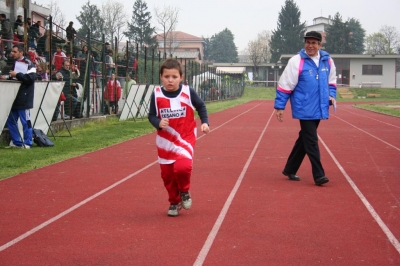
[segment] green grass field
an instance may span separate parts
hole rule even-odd
[[[30,150],[16,149],[5,149],[6,144],[0,144],[0,179],[6,178],[24,172],[38,168],[89,152],[96,150],[134,138],[155,131],[155,130],[147,120],[135,122],[131,120],[121,122],[115,117],[99,122],[90,122],[81,127],[76,127],[71,129],[72,137],[58,137],[54,140],[55,146],[48,148],[40,148],[35,145]],[[273,100],[275,96],[275,88],[246,88],[242,97],[237,99],[218,102],[207,103],[207,109],[210,114],[242,104],[252,100]],[[379,89],[379,93],[385,97],[374,99],[376,105],[365,104],[370,108],[376,108],[374,111],[386,112],[379,102],[390,102],[390,106],[399,105],[400,101],[400,90],[388,89]],[[371,100],[367,99],[352,99],[352,101],[362,103]],[[358,96],[363,93],[373,93],[366,91],[370,89],[360,89],[364,92],[356,90]],[[337,102],[343,101],[340,97]],[[364,104],[360,106],[365,108]]]

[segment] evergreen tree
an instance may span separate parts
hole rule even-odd
[[[328,26],[326,32],[326,39],[325,50],[332,54],[346,54],[350,51],[349,46],[350,29],[348,27],[347,23],[343,22],[341,15],[337,12],[334,17],[332,25]]]
[[[327,28],[325,49],[332,54],[362,54],[365,50],[364,42],[365,34],[365,30],[361,26],[358,20],[352,18],[344,22],[340,14],[337,12],[333,20],[333,24]]]
[[[366,31],[362,28],[361,24],[358,19],[352,18],[348,20],[348,25],[350,29],[351,38],[350,53],[353,54],[363,54],[365,50],[365,48],[364,41],[366,36],[365,35]]]
[[[238,55],[237,48],[234,42],[234,36],[229,29],[225,28],[224,30],[211,37],[210,42],[209,60],[213,60],[219,63],[238,63]]]
[[[204,60],[209,60],[210,54],[209,56],[211,45],[211,43],[210,38],[204,38],[203,36],[203,42],[204,40],[203,46]]]
[[[277,29],[272,32],[270,44],[271,54],[271,62],[277,62],[282,54],[294,54],[298,53],[300,49],[304,46],[304,39],[303,39],[305,32],[305,22],[300,23],[300,19],[301,13],[296,3],[292,0],[286,0],[284,5],[281,10],[279,14],[277,25]]]
[[[82,38],[86,40],[88,28],[89,30],[90,28],[91,36],[92,38],[100,40],[102,36],[102,31],[104,23],[104,21],[101,17],[100,15],[100,11],[96,5],[92,5],[90,4],[90,0],[88,0],[82,7],[82,11],[80,11],[80,15],[75,17],[80,23],[82,25],[80,29],[77,30],[77,35]]]
[[[148,9],[147,3],[141,0],[136,0],[133,6],[133,12],[132,16],[131,23],[128,22],[128,28],[124,35],[131,41],[139,45],[139,49],[141,52],[143,48],[146,44],[149,47],[155,47],[157,43],[155,35],[155,27],[151,27],[150,23],[152,16]]]

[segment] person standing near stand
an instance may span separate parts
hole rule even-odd
[[[329,106],[331,102],[336,107],[336,67],[331,57],[327,52],[320,50],[322,38],[321,34],[315,31],[306,32],[304,48],[299,53],[290,59],[280,79],[278,84],[274,106],[277,118],[279,122],[283,122],[283,114],[287,101],[290,99],[292,110],[292,117],[300,120],[300,132],[282,173],[291,180],[298,181],[301,179],[296,174],[305,156],[309,157],[312,167],[312,173],[315,184],[319,186],[330,181],[325,175],[321,162],[317,131],[320,120],[324,120],[329,118]]]
[[[73,42],[75,34],[77,33],[73,26],[73,22],[71,21],[70,20],[69,25],[66,29],[66,33],[67,39],[69,42]]]
[[[14,45],[12,49],[12,55],[15,60],[15,64],[13,70],[9,72],[9,79],[17,80],[21,82],[19,90],[15,99],[9,116],[7,120],[7,126],[10,132],[11,142],[7,148],[24,148],[29,149],[32,145],[32,126],[30,118],[30,111],[33,107],[34,97],[34,84],[36,77],[36,69],[32,62],[23,55],[24,51],[24,47],[21,45]],[[17,124],[19,118],[23,128],[23,142],[21,139]],[[17,68],[26,73],[16,72]]]
[[[12,49],[14,33],[13,34],[13,29],[9,20],[10,19],[7,19],[5,14],[0,14],[0,20],[1,28],[0,32],[1,38],[5,40],[6,41],[3,41],[5,47],[6,45],[7,49],[3,48],[6,50],[11,51]]]

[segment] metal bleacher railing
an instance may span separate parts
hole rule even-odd
[[[73,70],[77,69],[80,74],[76,81],[78,85],[78,99],[81,103],[81,109],[86,117],[107,114],[109,109],[105,107],[104,90],[109,79],[113,73],[123,89],[128,75],[132,76],[138,85],[143,84],[148,88],[149,84],[160,85],[159,68],[162,62],[166,58],[166,54],[161,54],[157,49],[139,48],[138,44],[133,44],[128,41],[124,44],[118,43],[116,38],[109,47],[103,34],[102,40],[93,39],[88,31],[86,38],[76,35],[70,42],[65,38],[66,29],[52,22],[52,16],[44,17],[38,13],[32,12],[31,16],[44,21],[40,29],[42,36],[35,41],[35,49],[29,48],[29,35],[25,27],[24,42],[14,41],[12,43],[20,43],[25,45],[27,53],[35,63],[46,62],[49,70],[49,79],[55,79],[55,62],[60,61],[59,56],[69,60]],[[216,101],[240,97],[243,93],[244,85],[243,75],[235,75],[219,72],[213,67],[206,63],[200,64],[194,60],[176,58],[182,65],[186,83],[195,89],[204,101]],[[61,45],[64,54],[56,54],[56,45]],[[122,107],[126,103],[122,96],[118,103]],[[1,47],[3,51],[3,44],[8,40],[2,40]],[[147,99],[144,94],[141,100]],[[74,86],[69,91],[76,90]]]

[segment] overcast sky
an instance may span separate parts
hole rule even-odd
[[[230,1],[224,0],[154,0],[144,0],[153,16],[155,7],[171,6],[179,8],[179,21],[176,30],[200,37],[209,37],[227,28],[234,34],[235,42],[239,52],[246,48],[249,41],[256,38],[258,33],[264,30],[273,30],[277,28],[278,15],[285,1],[281,0],[275,0],[271,1],[263,0]],[[322,16],[327,17],[331,14],[332,18],[338,11],[341,15],[343,20],[350,18],[355,18],[359,20],[367,35],[379,31],[382,25],[394,26],[400,33],[400,0],[382,0],[378,1],[356,0],[294,0],[301,12],[301,22],[305,21],[307,25],[311,25],[314,18]],[[57,2],[65,16],[67,21],[73,21],[76,29],[80,27],[76,17],[80,13],[80,8],[88,0],[65,0]],[[134,0],[120,0],[125,6],[130,21],[132,14]],[[105,0],[91,0],[90,4],[96,4],[100,9]],[[50,0],[36,0],[36,4],[49,5]]]

